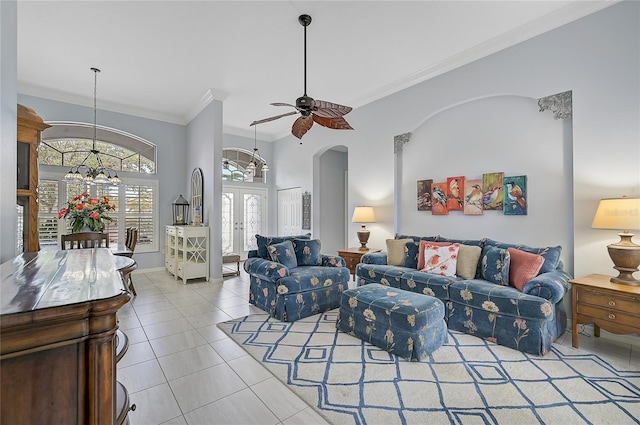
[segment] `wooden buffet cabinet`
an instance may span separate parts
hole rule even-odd
[[[38,156],[37,149],[41,139],[41,132],[51,126],[44,123],[41,117],[39,117],[33,109],[17,104],[17,205],[21,208],[22,238],[22,248],[18,252],[34,252],[39,250],[37,189],[38,185]]]
[[[129,398],[126,389],[116,380],[116,363],[119,352],[126,351],[126,336],[118,330],[116,312],[131,299],[109,248],[61,250],[25,253],[1,265],[0,337],[2,342],[0,348],[0,424],[18,424],[111,425],[128,423]]]

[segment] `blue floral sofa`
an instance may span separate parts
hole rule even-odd
[[[320,240],[310,240],[310,234],[284,237],[256,235],[258,249],[249,252],[248,257],[244,264],[244,270],[250,275],[250,288],[249,299],[250,303],[264,310],[277,319],[290,322],[339,307],[341,293],[348,288],[350,273],[343,258],[339,256],[320,254]]]
[[[391,256],[391,250],[365,254],[356,268],[356,280],[358,285],[377,283],[436,297],[445,303],[445,319],[449,328],[477,336],[501,345],[532,354],[543,355],[550,349],[551,345],[566,329],[566,311],[562,301],[569,288],[570,275],[563,270],[560,246],[537,248],[522,245],[499,242],[490,239],[472,240],[449,239],[439,236],[422,237],[418,236],[396,235],[394,240],[387,241],[387,247],[392,242],[403,247],[404,255],[399,258],[396,251],[392,265],[386,262]],[[458,248],[459,260],[463,260],[462,253],[473,251],[476,257],[457,262],[467,268],[465,274],[458,269],[455,274],[447,276],[418,269],[420,243],[429,245],[435,242],[446,247],[430,247],[441,250],[454,243]],[[519,282],[519,289],[510,284],[510,268],[521,270],[522,261],[511,263],[511,257],[519,259],[523,255],[534,257],[538,267],[527,271],[531,274]]]

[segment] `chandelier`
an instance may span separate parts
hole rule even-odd
[[[100,152],[96,147],[97,123],[96,119],[97,111],[96,103],[97,97],[97,74],[101,69],[91,67],[90,69],[94,72],[94,101],[93,116],[94,120],[93,125],[93,133],[92,148],[88,154],[79,165],[72,166],[70,170],[65,176],[63,181],[70,182],[82,182],[90,184],[103,184],[118,185],[122,182],[115,170],[104,166],[100,156]],[[92,155],[96,157],[97,167],[92,167],[86,164],[87,161]]]
[[[256,169],[257,165],[257,158],[260,158],[259,151],[257,147],[257,124],[254,127],[254,147],[252,157],[246,169],[252,172]],[[265,161],[260,169],[264,172],[269,171],[269,168]]]

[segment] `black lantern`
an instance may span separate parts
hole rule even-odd
[[[189,205],[188,201],[184,199],[181,194],[172,205],[173,207],[173,219],[174,225],[186,225],[189,221],[189,216],[188,218],[189,210]]]

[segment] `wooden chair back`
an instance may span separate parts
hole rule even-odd
[[[61,236],[61,250],[72,249],[83,249],[88,248],[109,247],[109,236],[107,233],[97,232],[83,232],[79,233],[74,233]]]
[[[126,235],[125,244],[132,254],[135,250],[136,244],[137,246],[138,236],[138,228],[136,227],[130,227],[126,229]]]

